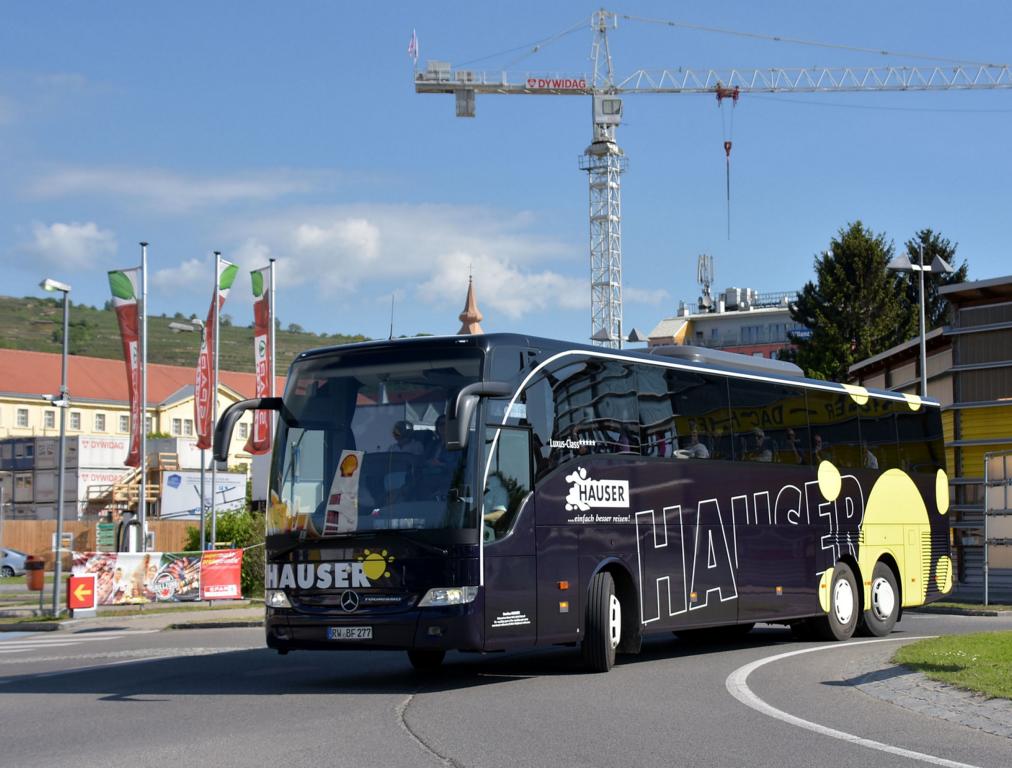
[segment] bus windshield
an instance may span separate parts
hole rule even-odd
[[[444,427],[461,388],[480,379],[482,356],[476,349],[400,350],[394,358],[387,352],[347,352],[308,358],[294,364],[284,399],[285,409],[279,423],[273,468],[268,533],[303,531],[312,538],[389,529],[456,529],[476,526],[470,475],[470,450],[447,450]]]

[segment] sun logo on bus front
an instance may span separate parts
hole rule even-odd
[[[395,559],[393,555],[389,555],[385,549],[380,552],[374,552],[368,549],[365,549],[362,556],[357,557],[358,561],[362,563],[363,570],[365,574],[370,581],[378,579],[382,577],[389,578],[391,573],[386,569],[388,565],[394,562]]]

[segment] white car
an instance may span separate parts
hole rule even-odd
[[[0,550],[0,577],[6,578],[24,574],[26,570],[25,565],[28,555],[18,550],[9,548],[4,548]]]

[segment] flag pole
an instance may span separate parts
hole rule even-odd
[[[276,396],[275,388],[276,374],[276,334],[275,332],[277,312],[276,307],[276,292],[275,271],[276,261],[273,257],[269,259],[270,270],[269,297],[270,325],[269,325],[271,356],[270,377],[269,392],[272,397]],[[273,430],[271,436],[272,440],[271,444],[273,448]]]
[[[148,242],[140,241],[141,251],[141,389],[140,395],[141,413],[140,466],[141,470],[139,490],[138,513],[138,520],[140,532],[140,540],[139,551],[146,552],[146,536],[147,530],[146,511],[147,460],[146,451],[147,429],[147,251]]]
[[[219,290],[221,253],[214,250],[215,264],[215,277],[212,302],[214,331],[213,383],[212,398],[212,436],[217,425],[218,412],[219,362],[220,332],[219,317],[220,313],[219,302]],[[211,550],[215,549],[217,540],[216,529],[216,487],[217,462],[212,452],[211,491]]]

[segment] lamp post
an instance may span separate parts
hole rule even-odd
[[[63,516],[65,460],[66,425],[66,410],[69,404],[68,378],[67,373],[69,316],[69,294],[72,286],[47,277],[39,285],[45,291],[63,293],[63,326],[61,368],[61,380],[59,398],[51,400],[52,404],[58,407],[60,412],[58,460],[56,526],[56,536],[53,591],[52,598],[52,614],[57,617],[59,610],[59,595],[62,565],[62,540]]]
[[[200,454],[200,529],[199,533],[201,552],[206,549],[205,515],[207,506],[206,501],[205,471],[206,465],[206,449],[201,449]],[[187,323],[173,322],[169,323],[169,329],[176,333],[200,331],[201,347],[204,343],[205,327],[205,322],[195,316]]]
[[[924,280],[924,272],[941,273],[950,273],[955,270],[940,256],[936,255],[929,266],[924,264],[923,242],[918,247],[919,261],[915,265],[905,253],[896,257],[887,264],[887,270],[899,272],[919,272],[920,352],[920,369],[921,397],[927,398],[926,345],[926,302]]]

